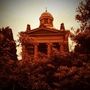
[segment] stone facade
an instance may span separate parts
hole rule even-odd
[[[25,59],[30,60],[35,60],[35,61],[39,59],[41,57],[39,56],[44,56],[49,57],[53,54],[58,53],[56,52],[60,53],[64,53],[69,51],[68,46],[68,41],[69,31],[67,30],[65,30],[64,23],[61,24],[60,29],[60,30],[54,28],[53,25],[53,21],[54,19],[52,15],[46,10],[44,13],[42,13],[39,19],[40,21],[40,26],[37,28],[31,30],[31,28],[29,24],[28,24],[25,32],[21,32],[20,35],[20,39],[22,47],[22,59],[27,60]]]

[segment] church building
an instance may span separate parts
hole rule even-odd
[[[30,25],[28,23],[27,26],[26,31],[22,32],[20,32],[20,40],[22,47],[22,59],[24,60],[28,59],[29,60],[34,60],[36,61],[40,59],[38,58],[42,58],[41,57],[43,58],[45,55],[45,57],[49,57],[53,55],[54,54],[60,53],[61,54],[67,53],[69,51],[68,42],[69,30],[66,30],[64,26],[64,23],[61,23],[60,28],[61,29],[58,29],[54,28],[53,24],[54,18],[51,13],[49,13],[46,9],[46,11],[42,13],[39,19],[40,23],[39,27],[35,28],[36,29],[31,29]]]

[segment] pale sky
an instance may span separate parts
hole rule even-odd
[[[0,0],[0,28],[4,27],[9,26],[12,28],[14,36],[14,39],[17,40],[18,38],[17,36],[18,32],[23,31],[27,30],[26,29],[26,25],[29,24],[31,25],[31,29],[37,28],[39,25],[39,19],[40,15],[45,11],[46,7],[48,11],[49,12],[53,15],[54,19],[54,27],[58,29],[60,28],[60,24],[63,22],[65,24],[65,28],[70,30],[72,26],[74,29],[75,27],[75,29],[79,27],[79,25],[75,19],[76,11],[76,7],[77,9],[80,0]]]
[[[46,7],[47,7],[48,12],[49,12],[53,15],[54,19],[54,27],[59,29],[60,28],[60,24],[63,22],[65,24],[65,28],[68,29],[70,29],[72,27],[77,28],[78,26],[78,24],[76,20],[75,21],[76,10],[77,6],[78,8],[79,0],[0,0],[0,27],[4,27],[9,26],[13,29],[14,37],[16,40],[17,38],[17,33],[21,31],[25,31],[27,23],[28,24],[30,24],[32,29],[37,28],[39,25],[39,18],[41,14],[42,13],[44,12]]]

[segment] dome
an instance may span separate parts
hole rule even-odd
[[[46,11],[42,13],[39,19],[40,21],[40,27],[45,26],[43,27],[47,27],[50,28],[48,27],[53,27],[53,17],[48,11],[47,13],[47,9]]]
[[[49,18],[49,19],[53,20],[53,16],[48,12],[47,13],[47,9],[46,11],[42,13],[39,19],[41,20],[45,18]]]

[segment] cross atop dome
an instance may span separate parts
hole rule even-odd
[[[45,11],[46,13],[47,11],[47,6]]]

